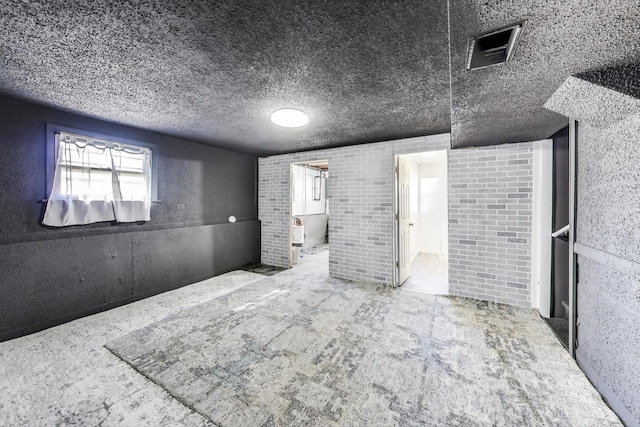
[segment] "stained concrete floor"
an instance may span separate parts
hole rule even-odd
[[[435,254],[418,253],[412,262],[411,267],[411,276],[402,284],[401,289],[431,294],[442,295],[447,295],[449,292],[448,279],[448,262]]]
[[[236,294],[251,286],[253,294],[259,294],[259,285],[266,280],[265,293],[275,285],[294,286],[297,282],[317,286],[316,280],[327,281],[327,252],[308,257],[295,268],[271,277],[240,271],[231,273],[31,335],[0,344],[0,425],[188,425],[214,425],[210,420],[179,402],[160,386],[149,380],[106,349],[104,345],[132,333],[176,317],[176,313],[195,309]],[[358,343],[367,354],[380,354],[381,349],[388,348],[410,360],[413,367],[416,351],[423,352],[436,366],[419,374],[430,378],[420,390],[428,399],[430,407],[446,409],[455,408],[469,414],[479,411],[486,416],[481,419],[467,418],[467,425],[503,425],[489,420],[505,420],[523,408],[516,406],[504,406],[505,402],[522,400],[542,420],[555,419],[554,425],[621,425],[543,322],[535,313],[521,309],[447,297],[424,295],[417,299],[404,297],[408,292],[382,289],[371,293],[384,292],[369,303],[373,311],[359,311],[359,316],[374,321],[382,312],[393,313],[399,322],[406,321],[408,329],[422,328],[407,314],[416,311],[418,299],[428,305],[415,312],[432,318],[429,335],[435,347],[420,340],[396,340],[384,345],[384,322],[371,323],[375,330],[359,329],[359,334],[375,333],[379,338]],[[374,381],[396,383],[404,370],[400,368],[392,377],[383,376]],[[536,395],[540,388],[550,391],[554,409],[550,410],[544,402],[550,396]],[[387,366],[368,366],[367,372],[390,372]],[[392,418],[380,425],[399,425]],[[509,391],[505,396],[502,391],[492,389],[494,385]],[[448,418],[450,426],[463,419]],[[472,388],[479,390],[480,394],[463,392]],[[397,331],[405,330],[401,324],[394,324]],[[519,380],[504,378],[505,372]],[[311,393],[309,399],[325,397]],[[380,306],[382,297],[390,306]],[[443,308],[448,316],[437,316]],[[485,340],[474,328],[484,331]],[[353,360],[354,354],[346,352],[345,356]],[[368,292],[365,285],[353,285]],[[287,313],[273,313],[286,319]],[[348,289],[349,281],[338,286]],[[398,411],[392,400],[390,410]],[[319,319],[332,319],[317,313]],[[491,356],[495,351],[501,362]],[[495,361],[487,365],[487,356]],[[313,289],[310,295],[320,295]]]

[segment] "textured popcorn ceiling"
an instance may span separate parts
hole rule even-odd
[[[604,69],[592,70],[577,75],[577,77],[584,80],[604,87],[626,95],[640,99],[640,58],[637,58],[639,62],[619,67],[609,67]]]
[[[629,64],[640,60],[640,2],[636,0],[568,0],[559,2],[543,0],[492,1],[471,0],[450,1],[451,24],[452,104],[452,146],[458,147],[510,142],[533,141],[547,138],[567,124],[567,118],[545,109],[544,104],[569,76],[589,70],[612,66]],[[465,70],[468,38],[480,33],[526,19],[527,23],[511,61],[504,65],[470,71]]]
[[[640,55],[640,3],[626,0],[564,1],[560,7],[554,2],[529,0],[494,2],[465,0],[447,1],[322,0],[309,2],[237,0],[217,1],[155,0],[103,1],[71,0],[62,2],[0,0],[0,93],[103,119],[245,152],[267,154],[394,139],[452,131],[454,147],[541,139],[565,125],[564,117],[543,109],[543,104],[568,76],[588,70],[637,62]],[[468,37],[523,19],[529,20],[511,64],[469,72],[464,69]],[[269,122],[270,113],[281,107],[297,107],[309,113],[311,124],[296,130],[279,128]],[[451,36],[448,29],[448,9],[451,14]],[[451,41],[451,70],[449,64],[449,37]]]
[[[109,120],[242,151],[272,153],[449,132],[449,79],[446,2],[368,0],[364,1],[329,0],[302,2],[295,0],[262,1],[248,0],[208,1],[100,1],[76,0],[59,2],[3,1],[0,17],[0,92]],[[297,130],[279,128],[270,122],[270,113],[282,107],[298,107],[310,115],[310,125]]]

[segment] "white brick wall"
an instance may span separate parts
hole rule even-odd
[[[518,143],[486,147],[458,149],[449,151],[449,171],[448,175],[449,199],[449,281],[451,294],[527,307],[531,305],[532,234],[533,186],[533,143]]]
[[[430,136],[274,156],[259,159],[258,201],[259,218],[262,222],[262,263],[288,268],[290,247],[289,240],[290,210],[289,177],[290,163],[328,159],[330,175],[327,181],[330,214],[329,221],[330,259],[329,272],[331,276],[352,280],[379,282],[390,284],[393,280],[393,238],[394,216],[393,207],[394,183],[393,164],[395,155],[434,150],[448,149],[450,145],[449,134]]]

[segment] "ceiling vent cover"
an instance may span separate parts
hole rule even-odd
[[[467,69],[472,70],[505,63],[511,59],[516,44],[524,27],[525,21],[524,21],[474,37],[470,42],[467,64]]]

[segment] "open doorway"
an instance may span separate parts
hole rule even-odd
[[[572,200],[570,183],[571,157],[569,127],[567,126],[553,135],[547,140],[537,141],[534,147],[534,195],[532,261],[532,306],[538,309],[541,316],[548,324],[566,348],[570,350],[570,321],[572,317],[571,304],[571,264],[570,248],[571,244],[569,235]]]
[[[327,184],[329,176],[329,164],[327,159],[322,161],[303,162],[291,164],[290,176],[291,202],[291,219],[290,234],[291,240],[290,263],[291,268],[297,264],[318,263],[328,266],[329,252],[329,236],[328,232],[329,216],[329,203],[327,197]]]
[[[442,150],[396,156],[397,186],[397,231],[398,241],[396,254],[397,276],[397,283],[404,289],[434,294],[448,294],[448,219],[447,176],[447,150]]]
[[[573,355],[575,336],[575,298],[572,246],[571,218],[575,211],[573,207],[572,170],[575,161],[572,157],[572,129],[568,126],[555,133],[550,139],[536,142],[534,146],[534,197],[532,257],[533,264],[532,291],[532,306],[538,309],[540,314],[563,344]]]

